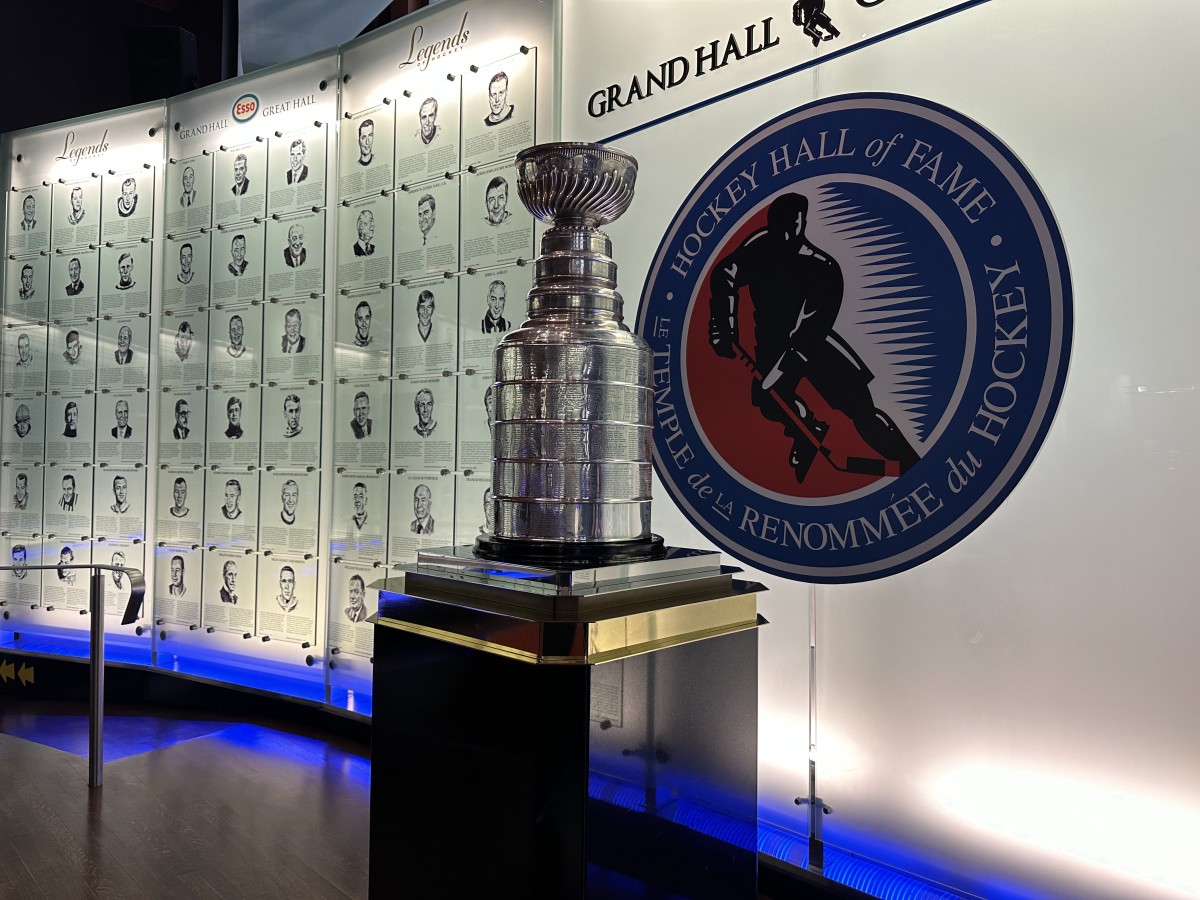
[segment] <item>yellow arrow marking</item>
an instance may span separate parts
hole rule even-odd
[[[17,674],[22,684],[26,685],[34,683],[34,668],[30,666],[27,667],[24,663],[22,663]]]
[[[10,680],[14,677],[14,663],[9,660],[0,661],[0,677],[6,682]]]

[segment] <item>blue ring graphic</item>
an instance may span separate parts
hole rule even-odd
[[[643,291],[637,328],[656,354],[661,373],[655,440],[655,468],[683,513],[718,546],[759,569],[799,580],[834,583],[883,577],[918,565],[961,541],[1009,495],[1031,463],[1051,424],[1065,384],[1072,333],[1071,288],[1064,245],[1046,199],[1022,164],[1001,141],[962,114],[920,98],[872,93],[836,96],[781,114],[737,143],[697,183],[660,242]],[[688,382],[685,322],[709,312],[696,308],[706,279],[733,233],[772,199],[801,182],[820,186],[825,205],[841,204],[824,218],[841,260],[857,263],[843,239],[857,208],[879,228],[918,234],[916,205],[938,211],[949,255],[930,252],[927,234],[909,249],[915,278],[929,295],[900,308],[912,322],[910,334],[925,334],[923,350],[905,350],[904,371],[928,370],[906,387],[904,407],[941,424],[909,424],[910,433],[925,437],[919,463],[866,489],[819,503],[754,487],[754,472],[731,472],[711,448],[694,409],[704,398],[686,397]],[[859,335],[860,347],[874,353],[875,368],[889,369],[906,337],[882,326],[887,310]],[[973,303],[974,330],[952,315],[955,297]],[[948,272],[950,255],[961,260],[969,287],[960,289],[962,271]],[[720,202],[720,191],[740,178],[743,190]],[[854,316],[850,298],[836,320],[839,329]],[[885,376],[873,382],[881,392],[902,393]],[[894,184],[892,198],[862,184]],[[965,350],[953,337],[974,335]],[[699,497],[697,479],[712,490]],[[712,354],[702,365],[726,363]],[[693,456],[677,454],[685,441]],[[721,204],[736,207],[720,217]],[[962,375],[953,391],[948,380]],[[758,415],[746,402],[745,415]]]

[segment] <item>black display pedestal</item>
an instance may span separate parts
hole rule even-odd
[[[371,898],[667,898],[755,899],[756,891],[757,751],[757,585],[735,582],[714,555],[673,551],[664,562],[557,573],[529,568],[502,573],[460,551],[426,555],[404,576],[383,581],[375,641],[371,809],[370,890]]]

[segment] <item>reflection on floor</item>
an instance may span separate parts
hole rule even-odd
[[[58,702],[18,703],[4,696],[0,722],[0,897],[61,898],[87,897],[353,898],[366,897],[369,775],[368,748],[340,738],[297,731],[292,725],[246,723],[184,716],[172,711],[110,709],[106,718],[104,788],[87,789],[87,720],[78,704]]]
[[[84,704],[71,701],[23,701],[0,695],[0,898],[116,898],[122,900],[145,898],[365,898],[367,894],[370,748],[353,739],[274,720],[236,721],[246,716],[209,716],[170,709],[109,704],[105,724],[104,788],[91,792],[86,785],[88,726]],[[943,899],[953,896],[907,878],[904,886],[881,879],[902,877],[859,860],[829,857],[827,872],[876,896]],[[760,871],[761,897],[788,900],[797,897],[866,897],[844,886],[810,881],[769,869]],[[594,885],[622,898],[666,900],[663,894],[619,873],[594,871]],[[759,826],[759,849],[776,858],[800,860],[803,840]],[[837,867],[851,863],[871,871],[840,871]]]

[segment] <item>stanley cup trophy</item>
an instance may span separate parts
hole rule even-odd
[[[570,900],[622,900],[635,880],[661,895],[748,900],[757,898],[757,773],[758,583],[738,581],[716,551],[664,546],[651,531],[651,351],[624,323],[609,239],[599,228],[623,215],[632,200],[637,163],[623,152],[584,142],[534,146],[517,156],[519,196],[534,215],[546,223],[524,325],[502,338],[494,356],[491,523],[473,545],[421,549],[415,564],[370,586],[380,591],[372,658],[371,897],[492,895]],[[462,809],[469,809],[468,838],[480,851],[474,865],[462,866],[461,847],[444,836],[463,828]],[[728,825],[728,842],[676,816],[683,807]],[[670,801],[625,804],[623,796],[670,797]],[[677,862],[704,857],[703,870]]]
[[[637,161],[622,151],[588,143],[552,143],[527,148],[516,157],[519,197],[534,216],[552,226],[544,233],[528,303],[528,321],[503,339],[495,351],[492,512],[493,532],[476,539],[475,552],[484,558],[543,565],[599,565],[653,558],[663,553],[662,539],[651,533],[652,437],[651,353],[645,341],[626,328],[609,237],[599,228],[623,215],[633,198]]]

